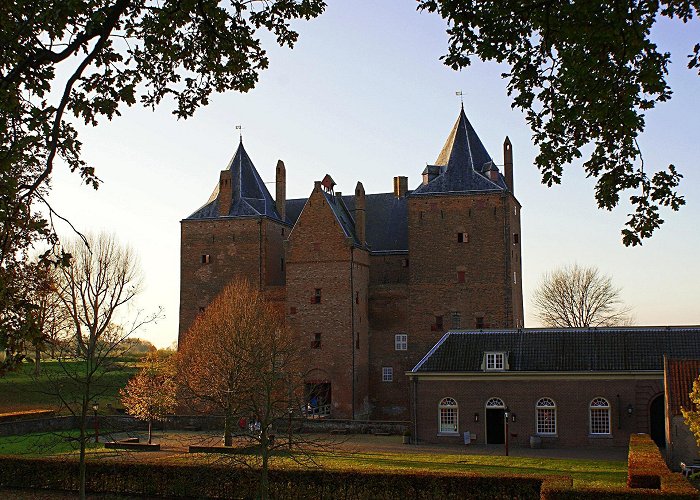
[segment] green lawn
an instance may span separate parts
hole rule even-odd
[[[41,433],[36,433],[19,436],[4,436],[0,437],[0,455],[21,455],[38,457],[55,455],[74,452],[79,449],[79,444],[77,439],[79,435],[79,431],[73,430],[71,431],[64,431]],[[97,445],[90,440],[87,444],[88,453],[94,454],[106,451],[102,444]]]
[[[43,361],[42,366],[42,374],[38,377],[33,377],[33,365],[25,362],[17,371],[9,373],[0,378],[0,413],[33,409],[54,409],[62,412],[65,407],[61,401],[61,396],[69,405],[80,400],[81,386],[70,379],[66,372],[71,373],[79,372],[83,365],[77,361],[62,363],[54,361]],[[119,407],[118,389],[123,387],[136,370],[133,363],[116,363],[113,371],[101,374],[91,393],[97,395],[100,404],[104,407],[109,403]]]

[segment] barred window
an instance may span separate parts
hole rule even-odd
[[[455,399],[448,397],[441,400],[439,404],[439,433],[444,434],[454,434],[458,433],[458,405]]]
[[[542,398],[536,402],[536,433],[542,435],[552,435],[556,434],[556,404],[551,398]]]
[[[589,409],[590,411],[590,433],[599,435],[602,434],[610,434],[610,406],[607,400],[603,398],[596,398],[591,401]]]
[[[383,367],[382,370],[382,381],[385,382],[392,382],[393,380],[393,368],[391,367]]]

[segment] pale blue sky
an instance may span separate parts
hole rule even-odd
[[[309,23],[297,23],[301,38],[293,51],[268,44],[271,68],[262,74],[258,85],[251,93],[217,95],[191,119],[177,122],[166,105],[153,112],[141,108],[125,109],[122,117],[82,132],[85,159],[95,166],[103,184],[97,192],[80,185],[78,177],[57,166],[51,199],[56,208],[82,231],[113,231],[139,254],[146,284],[138,305],[148,311],[164,306],[165,318],[138,335],[164,347],[177,339],[179,296],[179,222],[206,201],[239,141],[235,125],[243,125],[244,145],[265,182],[273,182],[275,161],[282,159],[287,167],[287,198],[307,197],[316,181],[330,172],[340,191],[350,193],[359,179],[368,193],[389,192],[395,175],[408,175],[410,188],[417,186],[424,165],[435,160],[460,110],[456,90],[463,90],[465,111],[491,156],[502,164],[502,142],[507,134],[514,145],[515,193],[522,205],[523,281],[527,327],[537,326],[530,303],[531,292],[545,271],[570,263],[597,266],[621,287],[624,300],[632,307],[638,325],[700,324],[700,276],[696,255],[700,240],[696,221],[700,220],[700,173],[697,169],[700,76],[686,69],[686,55],[700,38],[700,24],[660,23],[655,32],[659,46],[673,53],[669,81],[674,91],[674,99],[647,114],[647,131],[640,139],[647,168],[655,170],[673,162],[685,176],[681,190],[688,202],[679,213],[663,214],[667,222],[642,248],[624,248],[619,234],[629,208],[624,205],[610,213],[596,209],[592,185],[575,164],[565,170],[563,186],[547,189],[532,162],[536,154],[522,113],[511,109],[499,64],[477,62],[458,73],[444,66],[438,58],[448,50],[444,23],[437,15],[415,12],[415,1],[332,1],[323,15]]]

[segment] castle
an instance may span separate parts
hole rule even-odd
[[[241,143],[226,169],[220,172],[218,186],[203,206],[181,222],[181,253],[180,338],[221,289],[235,277],[244,277],[261,288],[269,299],[278,305],[305,352],[310,368],[307,379],[310,400],[318,408],[336,418],[408,419],[410,402],[408,372],[432,349],[448,329],[506,329],[523,327],[523,302],[521,281],[520,204],[513,194],[513,148],[507,137],[503,145],[503,172],[497,167],[462,110],[434,164],[425,166],[419,186],[409,191],[407,176],[395,176],[393,193],[367,194],[359,181],[352,196],[339,193],[330,174],[315,182],[309,198],[286,200],[286,171],[283,161],[277,163],[274,200]]]

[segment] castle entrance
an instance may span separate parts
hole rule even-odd
[[[315,418],[330,415],[331,401],[331,383],[326,381],[319,381],[317,382],[308,382],[305,384],[306,400],[306,414],[308,417]]]

